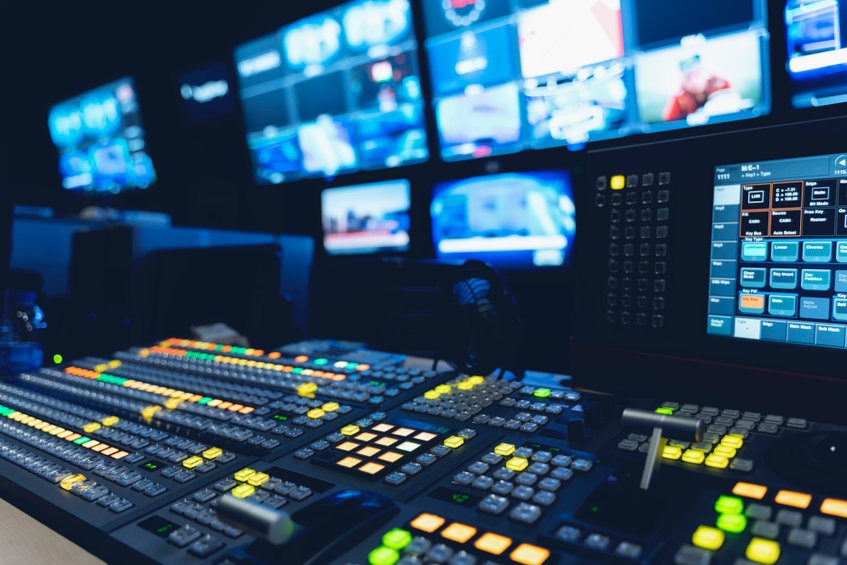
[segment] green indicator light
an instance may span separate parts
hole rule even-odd
[[[302,373],[303,369],[298,367],[299,368],[294,368],[292,371],[292,373],[298,374]]]
[[[206,404],[212,400],[212,398],[208,397],[204,397],[197,401],[198,404]]]
[[[394,549],[382,546],[370,552],[368,559],[370,565],[394,565],[399,559],[399,553]]]
[[[673,413],[673,409],[669,407],[660,407],[655,410],[655,413],[668,415],[672,415]]]
[[[315,359],[313,362],[314,365],[324,365],[328,363],[328,360],[324,358],[318,358],[320,359]]]
[[[382,543],[386,547],[397,550],[401,550],[409,544],[412,538],[411,533],[403,529],[395,528],[385,534],[382,539]]]
[[[740,498],[722,495],[717,500],[714,507],[716,511],[722,514],[741,514],[743,510],[743,502]]]
[[[54,364],[60,364],[63,362],[63,358],[62,355],[58,354],[54,354],[53,356],[53,360]]]
[[[721,514],[717,520],[717,527],[724,531],[737,534],[742,533],[745,529],[747,524],[747,520],[745,516],[741,514]]]
[[[539,388],[534,391],[534,396],[538,398],[546,398],[550,396],[551,392],[552,391],[548,388]]]
[[[90,438],[83,436],[73,441],[73,443],[81,445],[82,444],[87,442],[91,440]]]
[[[352,370],[357,368],[358,367],[358,363],[355,363],[351,362],[347,364],[346,368]]]
[[[217,351],[219,351],[223,349],[224,345],[217,345],[215,349]]]

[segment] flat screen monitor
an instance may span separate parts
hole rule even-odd
[[[449,0],[423,2],[425,45],[432,78],[432,95],[442,158],[449,160],[467,159],[561,145],[580,146],[583,142],[754,117],[770,112],[767,20],[765,0],[675,1],[671,10],[664,0]]]
[[[152,161],[149,155],[137,96],[133,79],[128,77],[110,83],[54,105],[49,110],[48,125],[51,138],[59,152],[59,169],[63,187],[68,190],[95,193],[117,193],[131,189],[146,189],[155,182],[156,176]]]
[[[238,46],[235,50],[239,95],[244,112],[247,140],[257,185],[270,185],[310,177],[333,177],[342,173],[390,168],[425,161],[428,155],[424,108],[419,76],[416,39],[409,0],[358,0],[292,23],[272,34]]]
[[[737,339],[758,340],[814,347],[844,349],[847,345],[847,153],[716,166],[712,218],[707,332],[711,335]]]
[[[360,254],[408,251],[410,243],[410,184],[407,179],[389,181],[350,186],[330,188],[323,191],[321,197],[321,207],[324,248],[329,255]]]
[[[847,31],[847,6],[843,0],[786,0],[785,13],[787,52],[787,68],[791,83],[792,105],[796,108],[828,105],[847,101],[847,47],[843,36]]]
[[[570,174],[565,171],[550,170],[489,175],[440,183],[435,186],[431,203],[432,234],[437,256],[441,258],[479,259],[501,268],[519,269],[549,266],[561,266],[569,263],[572,255],[575,229],[575,212]]]

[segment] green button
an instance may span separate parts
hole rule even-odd
[[[392,565],[399,560],[399,553],[394,549],[382,546],[372,551],[371,551],[368,557],[370,565]]]
[[[673,415],[673,408],[669,407],[660,407],[655,410],[655,413],[669,415]]]
[[[324,365],[328,363],[328,360],[324,358],[319,358],[317,359],[316,359],[312,362],[316,365]]]
[[[548,388],[538,388],[533,393],[535,397],[540,398],[546,398],[550,396],[551,392],[552,391]]]
[[[734,533],[742,533],[745,529],[747,524],[747,520],[745,516],[741,514],[721,514],[718,518],[717,523],[717,527],[727,532]]]
[[[298,374],[302,373],[303,369],[298,367],[292,370],[292,373]]]
[[[212,398],[208,397],[204,397],[197,401],[198,404],[206,404],[212,400]]]
[[[399,528],[395,528],[385,534],[382,539],[383,545],[391,549],[401,550],[410,543],[412,537],[410,532]]]
[[[716,502],[714,507],[716,511],[722,514],[741,514],[743,511],[743,502],[739,497],[724,496],[720,496]]]
[[[87,442],[91,440],[92,439],[84,436],[73,441],[73,443],[77,444],[81,444],[80,445]]]
[[[358,367],[358,363],[348,362],[346,368],[352,370],[356,369]]]

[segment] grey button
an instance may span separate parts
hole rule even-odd
[[[463,485],[467,485],[471,483],[474,479],[474,474],[464,471],[454,476],[452,482],[455,484]]]
[[[639,443],[635,441],[628,439],[623,439],[618,444],[618,448],[627,451],[634,451],[638,449]]]
[[[490,466],[482,461],[478,461],[469,466],[467,470],[472,473],[477,474],[484,474],[489,470]]]
[[[537,475],[543,475],[549,472],[550,466],[544,463],[535,462],[535,463],[530,464],[526,471],[533,473]]]
[[[513,452],[513,457],[519,457],[529,459],[533,454],[533,450],[529,448],[523,447],[519,447],[521,448],[516,449],[514,453]]]
[[[778,433],[778,426],[773,423],[765,422],[758,425],[757,431],[761,433],[774,434]]]
[[[616,554],[629,559],[635,559],[639,558],[642,552],[642,547],[639,545],[631,543],[626,541],[621,541],[615,549],[615,554]]]
[[[476,557],[464,551],[460,551],[460,552],[456,554],[449,560],[448,565],[475,565],[477,561]]]
[[[550,462],[552,458],[552,454],[548,451],[537,451],[533,453],[531,459],[534,461],[540,463],[545,463],[545,464]]]
[[[408,478],[405,474],[401,472],[393,472],[386,476],[384,480],[387,483],[396,486],[404,482]]]
[[[526,486],[522,485],[516,487],[512,492],[512,497],[522,500],[528,500],[534,495],[535,491],[533,488]]]
[[[596,533],[592,533],[586,538],[584,542],[587,547],[598,550],[606,550],[610,544],[610,538],[604,535]]]
[[[490,477],[482,475],[484,476],[479,476],[471,482],[471,486],[478,489],[485,490],[489,489],[494,483],[494,479]]]
[[[565,455],[556,455],[551,462],[553,466],[560,467],[569,467],[572,462],[572,457]]]
[[[803,521],[803,517],[800,512],[782,509],[778,511],[775,521],[780,524],[786,525],[795,528],[799,528]]]
[[[837,557],[819,554],[816,553],[811,555],[806,565],[840,565],[840,561]]]
[[[557,467],[550,473],[550,477],[563,481],[566,481],[572,478],[573,474],[573,470],[569,468]]]
[[[515,475],[515,471],[513,471],[504,467],[496,470],[493,474],[493,478],[500,480],[508,480],[512,479]]]
[[[558,529],[555,535],[556,538],[563,541],[572,543],[577,541],[581,535],[581,531],[577,528],[570,526],[565,525]]]
[[[491,452],[482,457],[481,461],[487,464],[492,465],[498,464],[502,460],[502,456],[495,453]]]
[[[751,503],[747,508],[745,513],[748,518],[758,520],[766,521],[770,519],[772,515],[772,509],[771,507],[755,503]]]
[[[491,494],[483,499],[479,504],[478,508],[481,511],[497,515],[501,514],[508,508],[509,504],[508,500],[504,497]]]
[[[543,490],[538,492],[532,497],[532,501],[540,505],[544,506],[548,506],[554,503],[556,499],[556,495],[549,491]]]
[[[789,533],[787,539],[789,544],[809,549],[813,549],[817,543],[817,535],[815,532],[798,528],[792,528]]]
[[[511,492],[514,487],[513,483],[506,481],[501,480],[497,482],[491,487],[491,491],[499,495],[507,495]]]
[[[434,455],[430,454],[423,454],[415,458],[417,462],[425,466],[428,466],[434,463],[438,459]]]
[[[538,478],[538,476],[532,473],[528,472],[523,472],[519,474],[515,480],[515,482],[521,485],[530,486],[534,485]]]
[[[843,557],[847,557],[847,539],[845,539],[840,548],[840,555]]]
[[[593,462],[589,460],[585,459],[577,459],[572,462],[571,468],[577,471],[586,472],[590,471],[593,467]]]
[[[429,550],[432,544],[429,540],[425,538],[420,536],[415,536],[411,541],[403,550],[404,552],[409,554],[416,555],[423,553]]]
[[[709,565],[711,562],[712,552],[704,549],[688,545],[683,545],[677,552],[674,557],[674,565]]]
[[[755,536],[771,539],[776,539],[779,535],[779,525],[773,522],[757,521],[754,524],[750,532]]]
[[[421,471],[423,467],[419,463],[413,462],[409,462],[401,467],[400,470],[408,475],[415,475]]]
[[[540,506],[525,503],[521,503],[510,512],[509,517],[516,521],[532,524],[540,518],[542,512]]]
[[[738,458],[734,458],[730,463],[730,469],[745,472],[751,472],[754,466],[754,461],[749,459]]]
[[[836,524],[834,519],[817,516],[813,516],[809,518],[807,526],[809,530],[825,535],[833,535],[836,530]]]
[[[426,554],[427,558],[436,563],[445,563],[453,554],[453,550],[444,544],[435,544]]]
[[[806,429],[808,425],[807,420],[802,418],[789,418],[786,424],[787,427],[797,429]]]

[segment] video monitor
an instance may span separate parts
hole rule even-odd
[[[828,105],[847,101],[847,47],[844,43],[843,34],[847,32],[847,7],[843,0],[787,0],[785,4],[785,14],[787,53],[787,68],[791,83],[792,105],[796,108]]]
[[[310,177],[330,177],[347,172],[388,168],[425,161],[428,157],[427,138],[417,56],[417,45],[409,0],[357,0],[292,23],[275,33],[238,46],[235,51],[239,90],[256,184],[269,185]]]
[[[706,3],[690,0],[675,2],[672,8],[657,0],[447,0],[424,3],[425,46],[432,78],[432,93],[442,157],[446,160],[468,159],[554,146],[580,147],[584,142],[761,116],[770,112],[770,87],[766,6],[765,0],[718,0]]]
[[[155,182],[156,174],[147,148],[140,110],[133,79],[128,77],[105,85],[50,107],[48,118],[49,134],[59,153],[59,168],[63,188],[72,191],[116,194],[126,190],[147,188]]]
[[[568,265],[572,255],[575,230],[575,210],[570,176],[566,171],[551,170],[498,174],[445,182],[435,185],[431,203],[432,234],[437,256],[441,258],[478,259],[502,268],[518,269]]]
[[[192,121],[197,121],[209,119],[231,114],[234,110],[234,99],[231,87],[230,71],[226,63],[219,63],[182,74],[179,78],[179,93],[184,102],[184,106],[187,118]]]
[[[360,254],[408,251],[410,243],[410,184],[407,179],[351,186],[330,188],[323,191],[321,197],[321,207],[324,248],[329,255]]]

